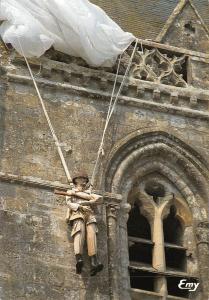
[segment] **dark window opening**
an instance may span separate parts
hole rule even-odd
[[[183,64],[182,65],[180,64],[175,66],[175,70],[177,73],[181,73],[183,75],[183,79],[186,81],[184,82],[188,82],[188,57],[185,57],[185,60]],[[185,87],[181,84],[179,84],[180,87]]]
[[[129,240],[129,260],[133,262],[137,262],[150,265],[152,264],[152,245],[148,244],[140,243],[133,243],[133,242]]]
[[[129,214],[129,218],[127,223],[128,235],[129,236],[142,238],[146,239],[151,240],[151,231],[150,226],[146,218],[142,215],[141,215],[139,207],[135,202],[134,205]]]
[[[171,206],[169,215],[165,218],[163,222],[164,236],[164,240],[165,242],[174,244],[178,245],[182,245],[183,235],[183,230],[182,226],[180,222],[176,217],[176,210],[175,206]]]
[[[148,77],[147,71],[146,73],[145,71],[141,73],[141,78],[139,79],[144,80],[148,80],[147,76]]]
[[[168,278],[167,276],[167,285],[168,295],[174,296],[187,298],[189,297],[189,293],[188,290],[184,289],[180,289],[178,286],[180,282],[183,278],[181,277],[173,277],[169,276]]]
[[[156,274],[149,272],[139,270],[130,268],[130,278],[131,288],[145,290],[150,291],[154,291],[154,283],[156,275]]]
[[[195,34],[196,30],[196,29],[192,24],[190,21],[188,24],[187,22],[184,26],[186,32],[190,35],[191,34]]]
[[[165,247],[165,254],[166,264],[166,268],[172,270],[186,271],[186,250],[174,249],[175,248]]]

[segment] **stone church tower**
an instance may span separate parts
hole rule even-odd
[[[99,208],[97,216],[99,226],[98,243],[99,256],[105,267],[96,277],[90,277],[88,258],[86,254],[84,270],[80,276],[75,273],[75,261],[70,230],[65,222],[66,204],[62,197],[54,194],[54,188],[67,189],[68,184],[56,149],[23,58],[0,42],[0,249],[0,300],[124,300],[187,299],[208,300],[209,282],[209,211],[208,206],[209,194],[209,7],[206,0],[191,1],[141,0],[93,0],[127,31],[131,31],[139,38],[137,50],[130,71],[107,132],[104,147],[104,152],[97,171],[95,190],[104,196],[104,204]],[[42,58],[29,60],[70,170],[72,174],[81,168],[92,174],[105,120],[117,68],[107,69],[90,68],[83,60],[62,54],[50,49]],[[122,80],[131,51],[127,50],[122,59],[118,87]],[[189,286],[184,283],[200,283],[195,291]]]

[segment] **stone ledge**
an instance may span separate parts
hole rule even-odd
[[[82,82],[83,82],[82,86],[88,86],[89,84],[89,79],[99,79],[100,81],[101,90],[104,90],[104,82],[106,86],[108,82],[111,83],[111,88],[115,79],[115,74],[108,70],[95,69],[89,68],[91,67],[77,65],[74,63],[67,64],[62,62],[51,60],[43,56],[40,60],[30,60],[31,68],[37,67],[41,64],[43,73],[44,73],[42,77],[37,77],[37,80],[44,79],[48,80],[51,76],[52,71],[61,72],[64,80],[68,82],[70,77],[74,75],[79,76]],[[179,87],[171,85],[167,85],[150,81],[142,80],[132,77],[128,78],[128,82],[126,82],[126,90],[130,87],[136,87],[136,96],[138,93],[138,89],[145,90],[145,88],[148,90],[159,90],[159,92],[163,92],[169,95],[173,93],[178,94],[179,97],[189,97],[196,96],[198,100],[208,101],[209,91],[201,88],[196,88],[192,86],[184,87]],[[17,63],[21,63],[21,66],[28,72],[26,68],[24,60],[22,57],[18,56],[13,60],[14,64]],[[118,75],[117,83],[121,83],[123,79],[123,75]],[[16,74],[15,71],[12,71],[11,75],[18,75],[20,76],[24,74]],[[45,72],[50,73],[50,76],[44,76]],[[10,67],[8,67],[7,71],[10,75]],[[85,84],[86,80],[88,81],[87,85]]]
[[[159,42],[155,41],[151,41],[140,39],[138,39],[138,42],[148,46],[155,47],[162,49],[167,50],[174,52],[185,54],[192,56],[197,57],[208,59],[209,59],[209,54],[204,53],[196,51],[194,51],[186,49],[173,46],[165,44],[163,44]]]
[[[134,297],[135,294],[136,297],[140,295],[143,296],[147,295],[148,296],[152,297],[152,296],[157,298],[155,299],[164,299],[163,296],[158,293],[150,291],[143,290],[139,289],[131,289],[131,293],[133,296]],[[180,297],[169,295],[168,296],[167,294],[166,299],[177,300],[188,300],[188,298]],[[134,299],[138,299],[138,298],[132,298]],[[156,298],[151,298],[154,299]]]
[[[154,273],[159,275],[166,276],[187,278],[200,279],[196,276],[194,276],[190,274],[183,272],[182,272],[178,270],[172,271],[174,270],[167,270],[163,272],[155,269],[151,266],[144,266],[139,263],[130,261],[130,266],[128,267],[132,269],[146,271],[150,273]]]
[[[38,178],[30,176],[23,176],[0,172],[0,182],[3,181],[8,182],[12,184],[14,183],[19,184],[31,186],[43,189],[53,190],[56,189],[65,190],[69,189],[69,185],[57,181],[53,182],[52,181],[48,181]],[[105,200],[105,204],[107,204],[111,202],[112,201],[116,203],[120,203],[123,197],[119,194],[115,194],[107,192],[97,191],[97,190],[93,192],[103,195]]]
[[[157,102],[149,101],[126,96],[119,96],[119,103],[123,105],[128,105],[141,108],[154,110],[160,112],[176,114],[184,116],[192,117],[209,120],[209,113],[192,109],[185,107],[177,107],[173,105],[169,104],[165,104]],[[36,79],[37,83],[41,86],[48,86],[56,88],[56,89],[71,90],[71,92],[75,94],[86,95],[93,97],[100,101],[105,99],[109,101],[111,94],[108,92],[103,92],[98,90],[94,90],[86,88],[65,83],[60,83],[49,80],[43,79]],[[22,83],[27,83],[32,84],[32,80],[29,76],[17,75],[9,73],[7,74],[9,81],[13,82]],[[150,83],[142,83],[146,85]],[[164,88],[167,89],[167,86]],[[151,84],[154,85],[154,83]]]
[[[138,299],[139,295],[144,296],[148,296],[153,297],[149,299],[162,299],[162,295],[161,295],[158,293],[150,291],[143,290],[139,289],[135,289],[131,288],[131,294],[133,295],[133,299]],[[137,298],[134,297],[136,296]],[[156,298],[153,298],[154,297]]]

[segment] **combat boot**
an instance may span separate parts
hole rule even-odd
[[[83,266],[83,259],[81,254],[77,254],[75,255],[76,259],[76,272],[77,274],[81,274]]]
[[[90,257],[91,265],[90,275],[93,276],[95,276],[98,272],[102,271],[103,267],[103,263],[102,265],[100,262],[99,263],[96,255],[94,255]]]

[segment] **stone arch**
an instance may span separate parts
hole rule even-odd
[[[128,136],[117,144],[111,152],[109,156],[109,163],[105,171],[104,190],[122,194],[126,200],[129,192],[140,179],[154,172],[161,174],[167,178],[179,191],[187,202],[196,220],[206,219],[207,201],[209,194],[207,182],[209,175],[207,166],[208,164],[196,151],[174,135],[164,131],[152,131],[146,129],[143,131],[137,131]]]
[[[184,201],[181,198],[175,197],[174,202],[171,204],[175,206],[176,210],[176,217],[184,228],[192,225],[192,218],[191,211]]]

